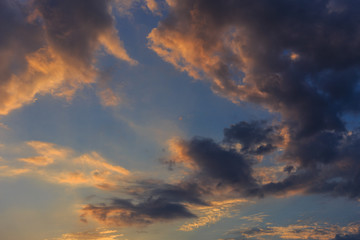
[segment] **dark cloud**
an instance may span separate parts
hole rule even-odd
[[[300,165],[296,171],[292,170],[287,178],[279,182],[266,184],[262,188],[265,194],[270,193],[285,192],[291,190],[302,189],[307,193],[325,193],[337,196],[344,196],[352,198],[359,198],[360,188],[359,179],[360,175],[359,148],[358,150],[360,135],[359,130],[355,130],[347,135],[340,135],[335,132],[328,132],[313,136],[312,138],[296,142],[292,142],[286,150],[283,156],[289,159],[288,161],[295,163],[297,160]]]
[[[226,240],[235,239],[268,239],[272,239],[276,237],[276,239],[329,239],[337,240],[348,239],[350,240],[355,239],[359,239],[359,235],[353,233],[355,229],[359,226],[357,223],[352,223],[346,226],[333,225],[317,223],[312,224],[305,224],[307,225],[296,224],[285,226],[268,226],[264,227],[260,226],[251,228],[247,228],[236,230],[232,230],[226,233],[226,235],[233,235],[237,237],[233,238],[226,238]]]
[[[360,238],[360,233],[356,233],[354,234],[339,235],[335,235],[337,236],[333,239],[336,240],[359,240]]]
[[[27,63],[25,57],[28,54],[38,49],[43,44],[41,27],[36,24],[31,23],[26,20],[29,13],[24,6],[19,4],[16,1],[4,0],[0,2],[0,26],[0,70],[1,74],[0,78],[0,108],[8,99],[10,94],[6,91],[7,89],[1,86],[6,86],[11,80],[12,75],[23,71],[26,69]]]
[[[0,4],[0,33],[1,37],[0,44],[0,70],[2,74],[0,78],[0,115],[5,115],[13,110],[31,102],[40,94],[49,94],[70,99],[78,89],[85,85],[96,82],[98,78],[98,70],[95,66],[96,59],[98,51],[102,48],[108,53],[131,64],[136,64],[136,61],[130,58],[119,39],[111,9],[112,1],[108,0],[101,1],[95,0],[84,1],[38,0],[31,1],[13,0],[2,0]]]
[[[131,185],[125,189],[124,193],[132,196],[137,199],[160,198],[170,202],[198,204],[199,205],[206,205],[208,204],[201,199],[205,195],[210,194],[210,191],[199,184],[193,181],[189,182],[182,182],[175,184],[169,184],[162,181],[156,181],[149,179],[151,180],[142,180],[137,182],[133,185]]]
[[[82,209],[83,212],[82,219],[89,215],[100,221],[110,225],[124,226],[139,225],[147,225],[157,221],[163,221],[184,218],[191,218],[196,217],[183,205],[178,203],[170,202],[161,198],[155,199],[151,198],[142,202],[135,204],[130,200],[124,199],[113,199],[112,203],[107,205],[103,204],[97,205],[88,205]]]
[[[91,66],[93,59],[94,51],[99,45],[98,37],[108,29],[111,29],[114,23],[113,19],[109,12],[109,0],[100,1],[96,0],[84,1],[58,0],[36,0],[34,4],[36,8],[40,13],[43,21],[47,39],[57,52],[63,56],[68,61],[84,64],[87,66]]]
[[[261,155],[274,151],[278,147],[275,145],[281,144],[284,138],[280,135],[278,126],[272,126],[268,125],[265,121],[253,121],[249,123],[243,121],[234,125],[229,128],[224,128],[224,141],[231,143],[241,143],[241,151],[245,153],[250,153],[254,154]]]
[[[167,221],[185,218],[195,218],[196,216],[189,208],[188,204],[193,204],[197,205],[208,206],[208,203],[203,200],[204,196],[211,194],[204,187],[192,182],[181,182],[177,184],[168,184],[160,181],[148,180],[141,180],[123,189],[123,193],[129,195],[132,200],[118,198],[112,199],[111,203],[103,203],[95,205],[89,205],[84,208],[82,218],[85,222],[88,216],[95,218],[107,224],[120,226],[139,225],[146,225],[161,221]]]
[[[249,0],[233,1],[213,1],[197,0],[195,1],[174,1],[170,14],[149,36],[153,48],[166,60],[195,77],[203,74],[212,80],[214,90],[228,97],[258,103],[270,109],[281,113],[284,121],[293,128],[292,134],[298,137],[310,135],[322,130],[332,130],[341,131],[345,128],[341,117],[344,113],[359,111],[359,69],[360,31],[358,23],[360,18],[357,10],[360,6],[358,1],[351,0],[341,2],[343,11],[333,10],[340,8],[333,1],[323,0],[314,1],[308,0],[299,2],[295,1],[278,0],[269,2],[264,0],[254,2]],[[199,55],[192,54],[171,44],[168,38],[186,45],[190,49],[198,49]],[[164,50],[165,54],[158,49]]]
[[[252,176],[251,159],[244,155],[237,152],[233,149],[225,149],[211,139],[205,138],[194,138],[187,142],[184,142],[184,146],[187,150],[186,153],[198,167],[197,174],[201,177],[207,177],[218,180],[220,184],[224,183],[229,184],[237,184],[239,187],[244,186],[251,186],[255,184],[255,181]]]
[[[210,139],[196,138],[184,142],[187,153],[193,163],[198,166],[197,177],[204,176],[247,189],[250,195],[263,196],[275,194],[284,194],[289,191],[297,190],[303,193],[322,193],[353,198],[358,198],[360,190],[359,130],[346,128],[346,115],[360,112],[360,91],[359,85],[360,75],[360,2],[355,0],[338,1],[332,0],[316,0],[294,1],[280,0],[270,1],[262,0],[258,1],[244,0],[235,1],[197,0],[172,1],[169,15],[149,35],[150,47],[166,60],[181,70],[187,72],[194,78],[210,80],[214,91],[235,101],[249,101],[281,114],[281,120],[275,127],[262,122],[241,122],[224,130],[224,142],[217,143]],[[288,174],[287,178],[260,185],[254,174],[254,156],[277,152],[275,160],[288,166],[285,170]],[[241,143],[240,152],[233,147],[236,143]]]

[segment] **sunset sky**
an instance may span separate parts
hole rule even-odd
[[[360,33],[360,0],[0,0],[0,240],[277,240],[281,239],[348,240],[360,239]]]

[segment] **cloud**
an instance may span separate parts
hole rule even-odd
[[[100,91],[98,94],[100,98],[101,104],[104,105],[102,106],[113,107],[117,106],[122,103],[123,100],[121,96],[108,87]]]
[[[359,229],[357,233],[345,234],[346,235],[342,234],[337,234],[334,240],[355,240],[360,238],[360,236]]]
[[[225,149],[211,139],[203,138],[194,138],[189,141],[179,141],[177,148],[182,150],[174,161],[177,162],[188,161],[195,169],[196,174],[201,177],[217,180],[219,184],[223,183],[228,184],[237,184],[239,187],[244,186],[249,187],[255,184],[255,181],[252,176],[251,159],[248,159],[246,155],[239,153],[233,149]]]
[[[91,231],[72,233],[68,233],[64,234],[59,238],[54,238],[51,240],[117,240],[124,239],[124,234],[119,233],[117,230],[114,230],[102,228],[98,228],[97,230]],[[44,239],[47,240],[49,239]]]
[[[168,2],[170,10],[168,16],[157,25],[148,36],[150,48],[166,61],[195,78],[209,81],[214,92],[226,97],[235,102],[243,101],[258,104],[272,112],[280,113],[281,119],[271,125],[265,122],[240,122],[225,130],[224,140],[219,142],[206,138],[195,137],[189,140],[179,140],[179,145],[173,144],[173,152],[179,155],[167,161],[172,164],[182,164],[201,179],[207,178],[224,184],[237,185],[237,189],[247,189],[247,194],[254,196],[325,193],[336,196],[344,196],[356,199],[359,197],[359,167],[358,158],[359,130],[355,127],[347,127],[346,116],[359,113],[359,87],[360,47],[358,22],[360,17],[355,10],[360,6],[358,1],[307,0],[301,2],[280,0],[272,1],[250,1],[246,0],[226,2],[202,0],[190,1],[173,0]],[[278,166],[284,166],[284,174],[277,172],[274,178],[274,171],[259,171],[262,166],[254,167],[263,158],[271,159]]]
[[[108,162],[101,155],[96,152],[92,152],[77,156],[73,156],[67,159],[63,159],[62,162],[53,168],[41,169],[38,172],[44,179],[53,183],[63,184],[73,186],[75,187],[88,186],[94,187],[105,190],[109,190],[118,188],[122,178],[126,176],[130,176],[130,171],[120,166],[113,165]]]
[[[0,68],[3,73],[0,82],[0,114],[5,115],[18,108],[35,101],[36,96],[46,94],[71,99],[76,91],[86,85],[96,82],[99,70],[95,67],[97,54],[102,47],[109,54],[132,65],[137,64],[127,53],[119,37],[111,11],[111,1],[91,1],[81,2],[52,0],[48,1],[39,0],[31,1],[5,1],[1,2],[1,15],[6,23],[1,29],[0,34],[4,37],[0,43],[0,51],[2,58]]]
[[[282,141],[282,137],[277,137],[277,129],[273,131],[271,125],[264,122],[255,122],[249,124],[243,122],[226,130],[226,136],[223,142],[218,143],[211,139],[195,137],[189,140],[173,139],[169,141],[170,154],[167,163],[173,164],[174,170],[179,165],[183,165],[187,171],[180,179],[176,179],[169,184],[159,180],[138,180],[123,188],[122,194],[128,195],[130,200],[123,198],[114,198],[111,203],[106,202],[95,204],[91,204],[83,208],[83,219],[94,218],[105,224],[122,226],[135,225],[146,225],[165,220],[194,217],[199,216],[197,220],[183,225],[179,230],[188,231],[219,221],[225,217],[231,217],[230,209],[241,203],[249,201],[238,196],[260,196],[262,192],[260,181],[254,178],[253,165],[258,163],[257,157],[262,153],[251,149],[256,149],[262,144],[273,143],[275,150],[278,142]],[[249,135],[248,131],[263,133],[266,139],[250,142],[239,149],[235,146]],[[266,132],[258,129],[260,125],[267,127]],[[242,127],[247,128],[243,136],[240,130]],[[267,151],[261,154],[268,154]]]
[[[185,167],[185,182],[196,182],[202,187],[208,188],[215,192],[220,191],[232,191],[243,196],[263,196],[265,192],[263,188],[267,184],[283,181],[288,175],[283,171],[286,165],[276,166],[255,166],[261,163],[262,158],[270,154],[283,151],[280,147],[284,145],[284,139],[282,131],[279,126],[275,126],[263,121],[255,121],[251,122],[241,122],[225,129],[223,141],[217,142],[212,139],[207,138],[195,137],[188,140],[184,140],[176,138],[169,140],[169,146],[170,156],[162,162],[169,164],[172,170],[179,165]],[[265,194],[271,194],[270,191]]]
[[[151,11],[151,12],[156,13],[159,11],[159,6],[157,2],[158,1],[152,0],[145,0],[147,8]]]
[[[224,142],[237,143],[241,144],[241,152],[250,152],[254,154],[262,155],[276,150],[277,146],[281,144],[284,140],[281,135],[279,126],[269,126],[266,122],[262,121],[253,121],[249,123],[243,121],[233,125],[229,128],[224,128]]]
[[[160,14],[160,8],[157,0],[114,0],[116,9],[117,9],[120,15],[125,16],[132,16],[131,12],[130,10],[135,7],[139,5],[143,7],[143,9],[147,9],[156,14]]]
[[[262,220],[266,217],[267,217],[269,216],[262,213],[256,213],[258,214],[254,214],[249,216],[245,216],[240,219],[244,219],[248,221],[254,222],[258,222],[260,223],[264,221]]]
[[[359,224],[355,223],[352,223],[346,226],[333,225],[327,224],[320,224],[316,223],[312,225],[303,225],[297,224],[285,226],[276,226],[258,227],[239,230],[232,230],[226,234],[233,235],[239,235],[240,238],[228,238],[231,239],[268,239],[268,237],[276,237],[280,239],[314,239],[321,240],[342,239],[339,235],[349,234],[355,236],[358,231]]]
[[[192,222],[183,224],[179,229],[181,231],[192,231],[201,227],[216,223],[217,222],[224,218],[230,218],[235,216],[237,211],[233,209],[239,205],[240,205],[245,203],[249,201],[245,199],[229,199],[231,200],[215,201],[211,202],[208,206],[189,206],[192,210],[200,213],[198,219]]]
[[[3,166],[0,166],[0,177],[15,177],[29,172],[30,170],[26,168],[13,168],[5,165],[1,165]]]
[[[54,144],[45,142],[35,141],[31,141],[26,143],[33,148],[38,154],[40,154],[41,155],[32,157],[24,158],[19,158],[19,160],[27,163],[41,166],[45,166],[53,163],[55,159],[59,159],[66,158],[70,153],[71,155],[71,150],[69,149],[58,147]]]
[[[30,141],[26,143],[39,155],[34,156],[18,158],[19,162],[26,163],[20,166],[12,162],[4,161],[4,165],[0,167],[0,177],[9,177],[22,175],[26,174],[27,177],[35,177],[56,184],[61,184],[76,187],[81,187],[88,186],[98,188],[104,190],[108,190],[118,188],[121,184],[121,179],[125,177],[129,177],[133,174],[128,170],[118,165],[111,164],[98,153],[93,151],[89,153],[80,154],[69,148],[59,146],[53,143],[34,141]]]
[[[159,180],[143,179],[132,181],[121,189],[121,193],[127,195],[129,198],[113,198],[111,202],[104,202],[96,204],[89,204],[82,209],[83,213],[81,218],[85,221],[90,218],[95,219],[106,225],[127,226],[144,226],[155,223],[179,219],[194,218],[197,216],[191,211],[196,206],[209,206],[210,203],[203,201],[202,198],[207,190],[195,183],[178,182],[174,184],[165,183]]]
[[[343,3],[343,12],[334,14],[328,12],[329,0],[297,2],[291,2],[280,0],[274,2],[262,1],[252,2],[245,0],[228,3],[215,1],[196,0],[198,1],[172,1],[169,16],[158,25],[149,35],[150,48],[165,60],[196,79],[208,79],[211,83],[214,91],[235,101],[248,101],[260,104],[272,111],[280,112],[284,120],[291,125],[296,136],[308,135],[320,130],[344,130],[344,124],[340,117],[344,113],[359,111],[357,86],[358,80],[359,55],[355,49],[359,49],[359,31],[357,27],[359,16],[354,10],[360,5],[356,0]]]
[[[166,221],[184,218],[191,218],[196,217],[185,206],[179,203],[167,201],[166,199],[160,198],[155,199],[151,198],[135,204],[132,201],[124,199],[113,199],[112,203],[108,205],[101,204],[97,206],[93,205],[87,205],[82,210],[83,212],[82,217],[85,219],[88,215],[107,225],[114,225],[122,227],[135,225],[144,226],[159,221]]]

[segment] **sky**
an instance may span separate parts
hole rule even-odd
[[[0,240],[278,240],[282,239],[345,240],[360,239],[360,131],[358,118],[360,111],[360,2],[355,0],[84,0],[0,0]]]

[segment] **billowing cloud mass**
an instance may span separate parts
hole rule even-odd
[[[236,102],[242,101],[254,103],[280,115],[280,120],[272,122],[266,121],[239,122],[225,129],[223,139],[219,141],[204,137],[194,137],[187,140],[173,138],[169,143],[169,155],[165,160],[173,170],[183,168],[185,175],[177,181],[166,184],[161,181],[141,181],[128,189],[129,199],[113,198],[109,202],[88,205],[83,208],[83,218],[93,217],[101,222],[118,226],[143,225],[165,220],[196,217],[194,208],[214,207],[213,200],[232,200],[241,197],[255,198],[277,195],[322,193],[358,199],[360,195],[359,129],[347,127],[346,120],[347,114],[359,113],[359,97],[360,29],[358,25],[360,16],[356,10],[360,5],[358,1],[309,0],[301,1],[276,0],[272,1],[261,1],[169,0],[169,14],[148,36],[150,48],[166,61],[195,78],[210,81],[215,92]],[[183,228],[192,230],[214,220],[203,220]],[[261,233],[277,235],[276,228],[261,230]],[[303,234],[316,230],[308,229]]]
[[[93,0],[89,1],[48,0],[22,1],[13,1],[5,0],[0,3],[2,22],[8,23],[0,29],[0,35],[3,36],[0,42],[0,69],[2,73],[0,80],[0,115],[6,115],[11,111],[35,100],[37,95],[46,94],[51,94],[55,96],[71,99],[77,89],[95,82],[98,76],[98,70],[95,65],[97,52],[102,48],[108,53],[131,64],[136,64],[136,61],[129,57],[118,36],[111,10],[112,1],[108,0],[102,1]]]
[[[168,181],[149,179],[132,179],[119,188],[119,184],[131,173],[127,169],[112,165],[96,152],[75,155],[68,149],[49,143],[33,141],[27,143],[36,152],[35,156],[22,157],[18,159],[23,165],[20,169],[5,165],[0,167],[0,176],[17,176],[23,174],[35,173],[48,181],[76,186],[90,186],[106,190],[118,190],[120,195],[82,206],[81,221],[86,222],[91,218],[103,224],[118,226],[143,226],[154,223],[180,219],[189,219],[179,230],[189,231],[218,221],[222,218],[230,216],[229,209],[250,199],[295,194],[324,194],[360,200],[360,128],[348,124],[347,119],[360,113],[360,0],[304,0],[300,1],[278,0],[167,0],[169,13],[148,35],[149,47],[163,59],[196,79],[208,81],[214,92],[236,103],[247,102],[258,105],[274,114],[274,121],[242,121],[225,128],[222,140],[196,136],[186,139],[173,138],[169,142],[168,155],[162,159],[174,173],[174,178]],[[97,54],[100,49],[133,66],[137,63],[127,52],[118,36],[112,11],[113,8],[126,15],[133,6],[139,3],[145,4],[149,10],[156,13],[160,11],[159,2],[152,0],[89,0],[85,1],[55,0],[13,1],[0,1],[0,20],[7,23],[0,31],[0,72],[0,115],[4,115],[36,99],[37,95],[48,94],[71,99],[77,89],[95,82],[100,77],[96,64]],[[334,225],[294,225],[284,226],[267,226],[232,231],[235,240],[260,238],[341,240],[359,238],[358,224],[341,227]],[[106,86],[98,93],[104,106],[115,106],[123,100],[116,92]],[[247,216],[241,219],[260,223],[267,214]],[[78,235],[64,235],[62,239],[82,237]],[[58,163],[66,168],[51,168]],[[145,127],[133,125],[141,132]],[[102,234],[94,233],[94,240]]]
[[[360,174],[359,151],[359,129],[347,126],[346,117],[360,111],[359,98],[360,31],[359,24],[360,16],[357,11],[360,6],[358,1],[311,0],[301,1],[278,0],[274,1],[255,1],[245,0],[235,1],[181,0],[169,3],[170,13],[148,36],[150,47],[166,61],[197,79],[209,80],[215,92],[236,102],[242,101],[256,103],[272,112],[281,113],[281,121],[271,125],[260,122],[241,122],[224,131],[224,141],[218,142],[211,139],[197,137],[188,141],[184,140],[179,144],[182,156],[179,161],[193,167],[196,173],[194,179],[205,177],[216,181],[221,185],[228,185],[240,192],[252,196],[282,195],[290,192],[307,193],[323,193],[359,199],[360,187],[359,180]],[[288,174],[285,178],[262,182],[258,178],[262,173],[253,173],[258,160],[268,155],[280,164],[285,164],[284,171]]]
[[[344,124],[340,117],[345,113],[359,110],[358,100],[358,91],[359,39],[358,23],[360,18],[356,10],[360,6],[357,1],[336,2],[327,0],[315,1],[308,0],[303,2],[282,0],[270,1],[223,1],[190,0],[186,1],[172,1],[170,15],[149,34],[150,47],[167,61],[196,78],[206,78],[210,80],[215,91],[236,101],[240,100],[258,103],[271,110],[281,112],[283,117],[292,126],[296,137],[307,136],[321,130],[344,130]],[[340,5],[343,11],[337,11]]]

